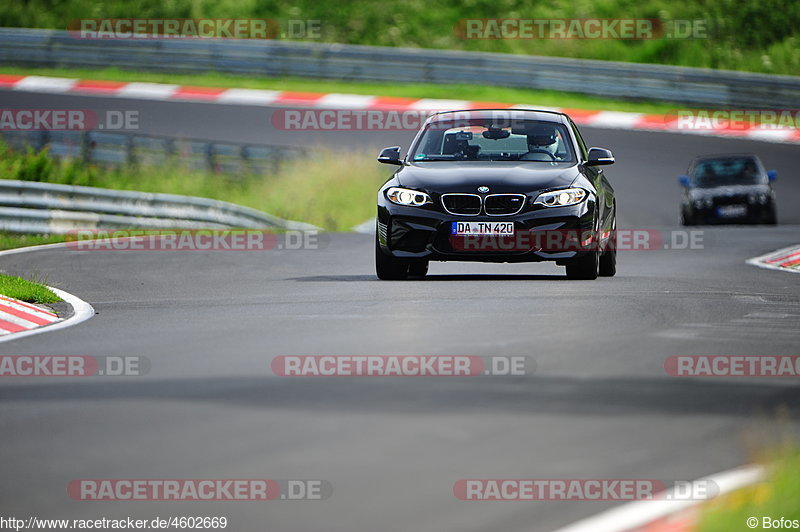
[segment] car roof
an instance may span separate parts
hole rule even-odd
[[[476,114],[478,118],[483,113],[498,113],[499,117],[536,120],[563,124],[567,123],[568,116],[564,113],[557,111],[550,110],[530,109],[506,108],[483,108],[479,109],[473,109],[451,110],[436,112],[429,117],[429,120],[451,114],[460,113]]]
[[[741,158],[752,158],[758,160],[760,160],[757,155],[750,153],[731,153],[729,154],[722,154],[706,155],[698,156],[692,161],[695,163],[703,161],[714,160],[732,159]]]

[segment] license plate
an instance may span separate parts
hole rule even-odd
[[[451,235],[503,235],[514,236],[514,222],[452,222]]]
[[[717,212],[719,216],[724,217],[739,217],[747,215],[747,205],[729,205],[727,206],[722,206],[718,207]]]

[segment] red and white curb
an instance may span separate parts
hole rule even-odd
[[[31,304],[12,298],[0,295],[0,336],[34,329],[54,323],[62,320],[56,314],[38,306]]]
[[[657,500],[640,500],[616,507],[558,530],[555,532],[691,532],[695,526],[701,505],[707,501],[703,500],[679,500],[671,496],[671,490],[657,496]],[[764,480],[766,471],[760,466],[745,466],[700,479],[698,482],[706,481],[714,483],[719,487],[719,496],[735,491]]]
[[[797,245],[785,248],[757,257],[746,260],[747,264],[766,269],[778,270],[796,273],[800,273],[800,245]]]
[[[64,319],[60,318],[48,310],[4,296],[0,296],[0,339],[0,343],[69,327],[87,320],[96,314],[94,308],[88,303],[70,293],[50,286],[46,286],[53,292],[72,307],[73,313],[69,318]],[[66,247],[64,243],[55,243],[0,251],[0,257],[9,255],[59,247]]]
[[[516,109],[539,108],[563,112],[569,115],[577,124],[601,128],[668,132],[744,138],[779,143],[800,143],[800,130],[793,128],[774,129],[738,124],[732,128],[693,128],[681,127],[677,116],[610,111],[544,107],[540,106],[463,100],[427,99],[346,94],[187,86],[155,83],[100,81],[40,76],[0,75],[0,89],[47,93],[71,94],[167,101],[177,101],[257,106],[275,106],[304,108],[396,111],[435,111],[459,109]]]

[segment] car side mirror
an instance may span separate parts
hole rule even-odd
[[[689,187],[690,183],[690,179],[687,175],[683,175],[679,177],[679,183],[684,187]]]
[[[402,165],[399,152],[400,148],[398,145],[393,147],[387,147],[382,150],[379,155],[377,159],[378,162],[386,164]]]
[[[776,180],[778,175],[776,170],[769,170],[767,173],[768,180],[771,181],[772,181]]]
[[[615,160],[611,151],[605,148],[593,147],[589,149],[588,156],[588,161],[584,164],[587,166],[597,166],[614,164]]]

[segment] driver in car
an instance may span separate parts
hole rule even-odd
[[[557,156],[558,148],[560,143],[559,136],[555,127],[547,124],[537,124],[534,129],[528,132],[527,136],[528,152],[521,156],[519,160],[551,161],[561,159]]]

